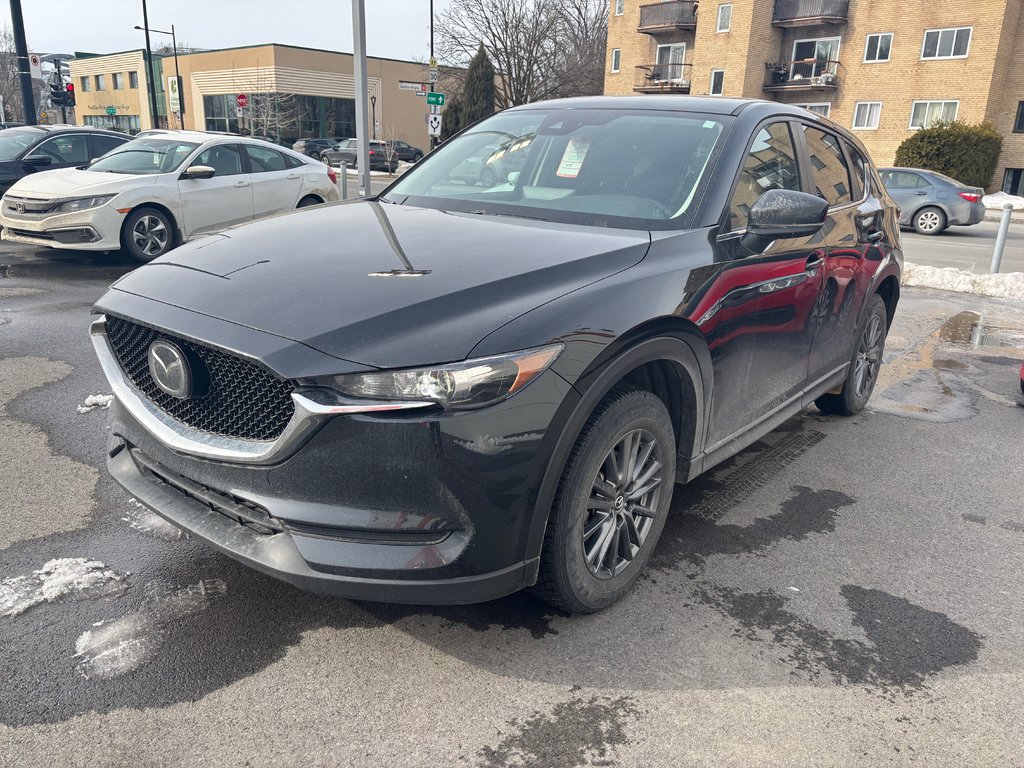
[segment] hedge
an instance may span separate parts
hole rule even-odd
[[[988,188],[998,163],[1003,138],[991,123],[968,124],[960,121],[934,123],[931,127],[919,130],[912,136],[901,143],[896,152],[895,165],[901,167],[914,167],[940,172],[967,185]]]

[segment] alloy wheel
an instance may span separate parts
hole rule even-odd
[[[863,332],[855,363],[854,379],[856,396],[863,397],[871,391],[881,365],[883,335],[881,318],[876,314],[872,314]]]
[[[133,241],[138,251],[147,256],[156,256],[161,254],[167,247],[169,240],[169,232],[165,224],[159,217],[152,215],[144,215],[138,219],[132,230]]]
[[[917,221],[919,229],[924,232],[930,233],[938,229],[941,223],[938,213],[932,210],[927,210],[919,214]]]
[[[654,435],[642,428],[629,432],[619,439],[607,454],[595,479],[587,503],[587,515],[582,534],[582,545],[586,564],[591,573],[599,579],[610,579],[625,569],[642,549],[654,522],[663,479],[660,447]]]

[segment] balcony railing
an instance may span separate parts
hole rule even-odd
[[[678,63],[667,63],[665,64],[649,64],[637,66],[635,70],[634,91],[644,93],[690,93],[690,64]]]
[[[834,60],[811,59],[796,61],[787,61],[767,63],[764,89],[768,91],[811,90],[835,90],[838,85],[839,62]]]
[[[654,33],[662,31],[689,29],[694,29],[696,25],[697,0],[677,0],[670,2],[661,2],[640,6],[640,19],[638,30],[644,33]]]
[[[848,16],[849,0],[775,0],[773,19],[773,24],[777,26],[792,27],[826,24],[839,24],[846,23]]]

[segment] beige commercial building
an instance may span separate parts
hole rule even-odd
[[[762,98],[806,106],[857,132],[879,165],[892,164],[897,146],[916,130],[938,119],[993,123],[1003,136],[1003,151],[989,189],[1024,195],[1024,0],[757,0],[673,0],[665,2],[611,0],[605,82],[605,94],[672,93]]]
[[[355,137],[355,84],[352,54],[275,44],[179,54],[181,86],[176,102],[174,96],[175,59],[170,55],[153,55],[159,127],[225,131],[263,136],[288,143],[303,137]],[[147,88],[148,77],[144,51],[136,50],[104,55],[78,53],[70,65],[70,74],[76,90],[76,118],[79,124],[107,127],[133,133],[154,127]],[[368,58],[368,88],[371,110],[371,132],[376,138],[402,140],[419,147],[428,147],[425,98],[415,90],[427,74],[422,63],[372,57]],[[239,113],[236,100],[239,93],[248,97],[248,106]]]

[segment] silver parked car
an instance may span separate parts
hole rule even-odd
[[[887,191],[901,209],[900,225],[906,227],[913,227],[916,232],[927,235],[938,235],[949,226],[964,226],[976,224],[983,220],[985,211],[982,199],[985,190],[977,187],[971,187],[935,171],[912,168],[878,168]]]

